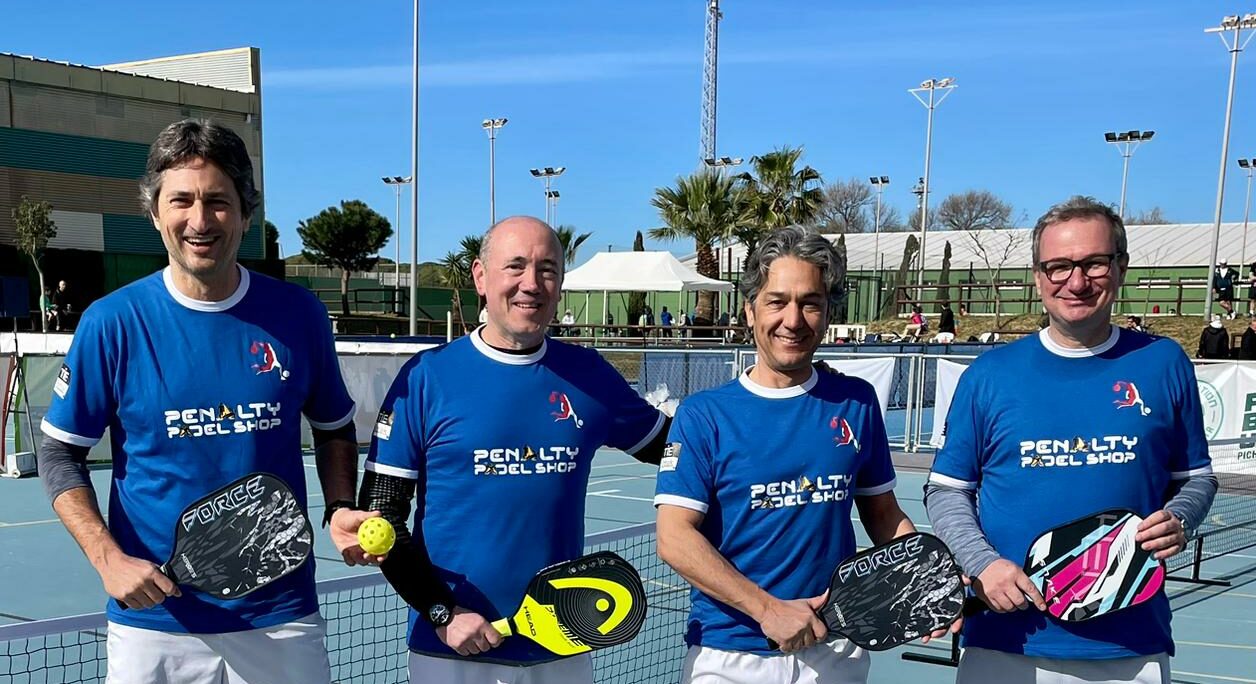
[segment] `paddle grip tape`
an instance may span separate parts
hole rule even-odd
[[[426,617],[431,606],[438,603],[451,607],[456,605],[452,592],[436,572],[422,538],[421,525],[417,525],[413,536],[406,523],[410,510],[410,501],[415,496],[416,480],[382,474],[367,470],[364,474],[359,496],[359,508],[366,511],[377,510],[394,528],[396,535],[394,546],[380,566],[382,573],[400,597]]]

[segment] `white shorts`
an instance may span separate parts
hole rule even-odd
[[[325,622],[317,612],[296,621],[266,628],[220,634],[184,634],[145,629],[109,622],[107,635],[107,684],[319,684],[331,681],[329,662],[324,642]]]
[[[1156,655],[1105,660],[1055,659],[1033,657],[980,648],[966,648],[961,657],[956,680],[956,684],[1167,684],[1171,682],[1169,656],[1164,653]]]
[[[687,684],[863,684],[867,681],[870,664],[868,652],[844,639],[817,644],[798,652],[771,656],[764,656],[751,653],[719,650],[702,646],[690,646],[685,660],[681,682]]]
[[[587,654],[530,666],[517,666],[429,656],[409,652],[409,675],[412,684],[593,684],[592,658]]]

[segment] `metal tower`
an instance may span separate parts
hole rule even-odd
[[[716,109],[718,46],[718,23],[722,16],[719,7],[719,0],[708,0],[705,31],[705,40],[701,121],[701,139],[700,160],[714,159],[716,152]]]

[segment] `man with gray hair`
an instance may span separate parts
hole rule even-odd
[[[293,573],[241,598],[223,598],[192,590],[182,591],[157,566],[171,556],[177,523],[185,507],[226,484],[252,473],[266,472],[286,482],[304,507],[307,499],[300,427],[302,415],[310,422],[333,540],[348,561],[370,561],[356,544],[355,530],[369,514],[352,511],[358,449],[352,423],[355,408],[340,373],[325,307],[307,290],[245,270],[236,255],[260,200],[244,142],[228,128],[206,121],[185,120],[166,127],[150,148],[140,199],[168,252],[169,266],[97,301],[83,313],[44,420],[39,472],[55,511],[100,576],[108,596],[108,683],[250,684],[330,682],[330,674],[311,561]],[[107,526],[100,513],[86,467],[86,454],[109,427],[113,466]]]
[[[555,232],[539,219],[521,216],[504,219],[488,230],[472,269],[477,292],[486,300],[487,322],[468,336],[416,355],[403,366],[383,402],[365,468],[361,496],[362,508],[381,511],[397,532],[397,542],[380,569],[411,610],[407,639],[411,682],[465,684],[592,684],[592,659],[587,655],[561,659],[526,638],[503,639],[491,622],[514,614],[532,576],[542,568],[583,555],[585,495],[595,452],[604,446],[620,449],[646,463],[660,462],[669,419],[639,396],[596,351],[545,337],[559,304],[565,259]],[[408,519],[412,499],[417,502],[412,522]]]
[[[753,331],[758,363],[726,385],[686,397],[677,411],[656,482],[658,555],[694,586],[682,681],[691,684],[820,682],[865,682],[869,668],[868,653],[846,640],[831,638],[816,612],[824,603],[828,577],[837,563],[855,553],[852,502],[874,544],[916,531],[894,497],[895,478],[879,403],[869,382],[837,373],[818,372],[812,363],[844,274],[834,246],[819,234],[794,226],[776,230],[757,247],[741,280],[747,326]]]
[[[945,443],[934,462],[926,491],[926,506],[935,531],[956,554],[978,597],[994,611],[966,619],[959,683],[1169,683],[1169,658],[1173,653],[1169,603],[1162,590],[1144,604],[1082,622],[1061,622],[1045,613],[1045,601],[1020,567],[1033,538],[1062,524],[1111,509],[1129,509],[1144,518],[1134,540],[1161,561],[1183,550],[1187,531],[1202,523],[1217,489],[1210,462],[1193,366],[1176,341],[1114,326],[1110,317],[1129,262],[1125,229],[1119,214],[1090,198],[1077,197],[1051,208],[1037,223],[1032,234],[1034,279],[1049,321],[1040,333],[981,354],[962,374],[946,419]]]

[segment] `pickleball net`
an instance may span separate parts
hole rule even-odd
[[[611,550],[637,567],[646,589],[649,608],[645,624],[635,641],[594,653],[595,681],[617,684],[678,681],[685,650],[683,638],[689,605],[689,586],[656,556],[653,522],[619,530],[586,536],[586,551]],[[407,608],[377,572],[318,583],[322,616],[327,620],[327,645],[332,667],[332,681],[343,684],[399,684],[408,682],[405,636]],[[0,626],[0,684],[68,684],[104,682],[106,674],[106,621],[103,613]]]

